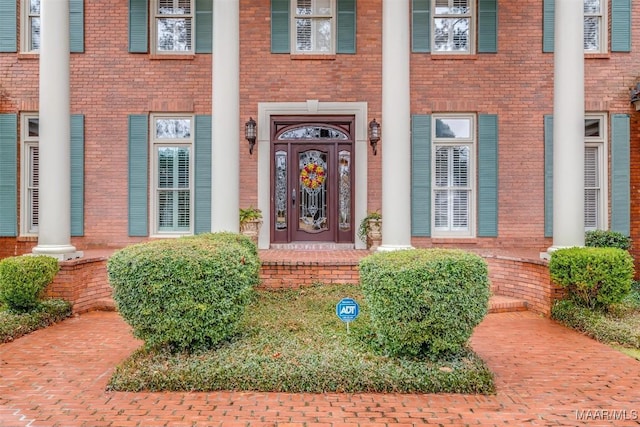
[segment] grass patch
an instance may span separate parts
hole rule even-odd
[[[71,304],[66,301],[57,299],[42,301],[36,309],[26,313],[15,313],[8,310],[4,306],[0,305],[0,343],[12,341],[35,330],[43,328],[60,321],[70,316],[72,312]]]
[[[601,342],[611,345],[633,349],[640,350],[640,290],[636,284],[621,303],[611,306],[608,312],[594,310],[579,306],[572,302],[566,300],[557,302],[552,309],[552,317],[565,325]]]
[[[372,392],[435,393],[440,392],[489,394],[495,392],[492,374],[482,360],[469,349],[436,362],[425,360],[391,358],[380,354],[371,346],[373,336],[368,327],[367,309],[358,285],[318,285],[297,290],[259,291],[245,314],[240,329],[240,333],[214,350],[190,354],[182,353],[174,354],[161,350],[140,349],[116,368],[108,386],[109,390],[130,391],[195,391],[240,390],[294,392]],[[342,297],[352,297],[360,303],[360,316],[350,324],[350,333],[335,314],[335,306]]]

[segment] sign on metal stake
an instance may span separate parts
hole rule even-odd
[[[344,298],[340,300],[336,306],[336,314],[342,321],[346,323],[347,332],[349,332],[349,323],[357,318],[359,311],[359,306],[357,302],[351,298]]]

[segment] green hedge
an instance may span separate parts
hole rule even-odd
[[[59,269],[59,264],[57,259],[49,256],[39,255],[37,256],[20,256],[5,258],[0,261],[0,301],[7,305],[9,310],[17,312],[27,312],[38,308],[43,294],[47,286],[55,277]]]
[[[458,250],[432,249],[415,249],[403,251],[382,252],[371,255],[360,262],[360,278],[364,296],[370,311],[372,328],[384,352],[394,357],[408,357],[427,356],[433,358],[462,351],[476,326],[480,323],[487,314],[490,291],[487,265],[480,256]]]
[[[629,293],[634,273],[634,265],[632,257],[626,250],[615,248],[574,247],[562,249],[553,252],[549,264],[550,276],[553,281],[567,289],[569,298],[579,305],[594,309],[607,309],[609,305],[620,302]]]
[[[585,246],[590,247],[610,247],[628,250],[631,248],[632,244],[630,237],[626,236],[622,233],[606,230],[592,230],[585,233]]]
[[[162,240],[129,246],[113,254],[108,261],[107,268],[110,283],[114,290],[114,298],[117,308],[125,320],[131,325],[135,336],[145,341],[147,347],[164,347],[174,351],[190,351],[211,348],[232,335],[259,279],[260,264],[254,244],[249,245],[243,236],[233,236],[229,233],[211,233],[192,237]]]

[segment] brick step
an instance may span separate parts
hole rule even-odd
[[[516,298],[499,295],[491,295],[489,303],[489,313],[501,313],[508,312],[527,311],[528,309],[526,301]]]

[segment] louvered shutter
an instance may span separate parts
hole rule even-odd
[[[71,236],[84,236],[84,115],[71,115],[71,157],[70,161],[71,171]]]
[[[627,236],[630,236],[630,201],[631,197],[630,182],[630,117],[626,114],[613,114],[611,117],[611,222],[611,230],[619,232]]]
[[[289,10],[290,4],[290,0],[271,0],[271,53],[290,53],[290,34],[289,30],[290,20],[290,14]]]
[[[543,52],[554,52],[554,35],[555,31],[554,26],[555,4],[555,0],[543,0]]]
[[[496,53],[498,41],[497,38],[498,14],[497,5],[497,0],[478,0],[478,53]]]
[[[14,0],[0,0],[0,52],[17,52],[17,29],[16,25],[17,21],[17,2]]]
[[[195,52],[198,53],[212,53],[213,8],[213,0],[196,0],[195,29],[196,27]]]
[[[584,221],[586,230],[593,230],[598,228],[600,207],[599,208],[600,192],[600,188],[598,152],[598,147],[588,146],[585,149],[584,180],[584,199]]]
[[[148,17],[149,5],[148,0],[129,0],[129,53],[148,53],[148,35],[149,15]]]
[[[208,115],[199,115],[195,117],[195,167],[194,174],[195,178],[194,201],[194,233],[199,234],[211,231],[211,223],[212,169],[212,117]]]
[[[611,50],[614,52],[631,52],[631,0],[611,0]]]
[[[148,119],[148,115],[129,115],[128,178],[128,222],[129,236],[148,236]]]
[[[17,235],[17,125],[17,114],[0,114],[0,236],[4,236],[13,237]]]
[[[84,52],[84,0],[69,0],[70,22],[69,20],[70,38],[70,51],[76,53]]]
[[[553,237],[553,117],[550,115],[545,115],[544,118],[544,237]]]
[[[337,45],[336,49],[337,53],[346,54],[356,54],[356,0],[337,0],[337,21],[336,25],[337,31]]]
[[[479,237],[496,237],[498,234],[498,164],[498,120],[496,115],[479,115],[478,120],[478,193],[478,231],[477,233]]]
[[[427,237],[431,235],[431,115],[413,115],[412,122],[411,142],[412,146],[411,171],[411,227],[413,236],[425,236]]]
[[[430,22],[430,0],[413,0],[412,3],[412,51],[420,53],[425,52],[430,52]]]

